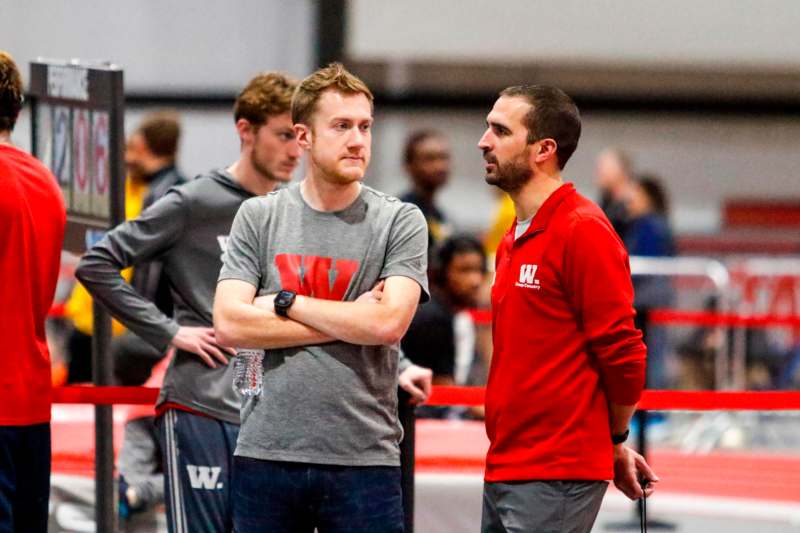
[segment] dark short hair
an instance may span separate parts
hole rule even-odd
[[[175,112],[163,111],[146,116],[135,132],[141,134],[149,150],[155,155],[159,157],[169,157],[174,159],[176,157],[181,131],[178,116]]]
[[[21,76],[18,68],[10,54],[0,50],[0,131],[11,131],[14,127],[19,114],[22,108],[24,100],[23,86]]]
[[[666,217],[669,213],[669,202],[668,195],[663,185],[663,181],[655,174],[642,174],[637,176],[636,180],[648,198],[655,212]]]
[[[403,160],[405,164],[410,164],[415,159],[417,146],[426,140],[432,138],[444,138],[440,132],[430,129],[426,129],[422,130],[416,130],[410,134],[406,141],[403,154],[405,155]]]
[[[481,257],[482,270],[485,274],[487,270],[487,258],[485,250],[481,242],[476,238],[470,235],[466,235],[462,234],[449,237],[440,245],[436,251],[435,260],[435,268],[438,280],[443,283],[445,278],[446,272],[452,262],[456,256],[467,253],[478,253]]]
[[[559,168],[562,170],[577,147],[581,131],[581,123],[579,111],[573,100],[562,90],[551,86],[537,85],[510,86],[501,92],[499,96],[523,98],[532,106],[524,118],[524,123],[528,131],[527,139],[529,144],[548,138],[555,140],[557,147],[556,154]]]

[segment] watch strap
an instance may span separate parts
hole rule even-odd
[[[612,444],[616,445],[624,443],[627,440],[630,433],[630,429],[626,429],[625,433],[615,435],[611,435]]]
[[[274,302],[274,310],[277,316],[288,317],[288,310],[293,304],[296,298],[296,294],[294,291],[282,290],[276,295]]]

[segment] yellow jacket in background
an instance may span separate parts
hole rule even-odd
[[[487,255],[494,256],[499,245],[505,235],[515,220],[516,215],[514,205],[509,195],[503,192],[497,202],[493,222],[485,236],[484,244]]]

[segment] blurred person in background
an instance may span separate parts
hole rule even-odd
[[[485,385],[486,365],[476,354],[476,332],[469,310],[478,306],[479,293],[487,272],[486,254],[479,240],[471,236],[461,235],[447,238],[435,253],[431,283],[431,298],[429,302],[419,307],[401,343],[405,355],[416,364],[432,369],[434,385]],[[423,406],[417,409],[417,417],[447,418],[454,410],[448,407],[436,406]]]
[[[253,78],[236,98],[233,111],[235,128],[240,140],[240,156],[230,167],[211,171],[171,190],[136,218],[113,229],[82,258],[75,273],[92,295],[129,329],[147,341],[160,354],[170,346],[175,348],[156,407],[156,419],[165,474],[167,520],[170,533],[185,531],[217,533],[232,530],[231,483],[233,452],[239,431],[241,399],[233,388],[233,366],[227,363],[235,351],[218,343],[211,323],[215,287],[230,228],[238,208],[246,199],[266,194],[290,180],[301,154],[292,126],[289,108],[296,81],[280,73],[264,73]],[[175,298],[174,317],[170,317],[119,275],[125,268],[159,260]]]
[[[485,250],[492,264],[497,249],[500,243],[515,219],[515,214],[514,205],[509,195],[500,189],[495,190],[497,199],[491,223],[483,238]]]
[[[429,258],[437,247],[452,232],[446,217],[436,203],[436,195],[449,181],[451,166],[451,151],[448,141],[440,132],[433,130],[420,130],[411,133],[406,142],[404,150],[404,166],[411,180],[411,189],[400,196],[401,200],[419,207],[426,219],[429,235]]]
[[[125,186],[125,202],[126,220],[132,220],[165,194],[169,189],[186,181],[185,176],[176,168],[176,163],[180,137],[180,124],[176,114],[164,111],[148,115],[128,138],[125,153],[127,174]],[[68,339],[67,348],[69,358],[68,381],[72,383],[92,381],[91,354],[91,341],[93,329],[93,309],[91,297],[82,284],[77,281],[65,306],[65,315],[72,320],[74,328]],[[140,385],[146,380],[154,364],[164,355],[134,333],[130,333],[117,320],[113,320],[111,353],[115,377],[121,385]],[[171,316],[173,307],[168,281],[161,273],[163,267],[159,261],[138,264],[136,269],[126,269],[122,274],[140,294],[152,302],[166,315]]]
[[[629,424],[644,386],[646,348],[634,324],[633,293],[625,248],[603,212],[562,179],[562,170],[578,145],[581,129],[580,115],[572,99],[560,89],[544,86],[515,86],[503,90],[486,119],[487,128],[478,144],[486,163],[486,182],[507,191],[514,203],[517,218],[498,248],[492,296],[494,347],[486,393],[486,429],[490,442],[485,471],[482,531],[591,531],[610,478],[632,500],[647,496],[654,488],[641,489],[638,476],[654,482],[657,478],[642,456],[625,446]]]
[[[122,446],[117,459],[119,503],[118,509],[121,520],[129,519],[133,515],[150,510],[164,502],[164,471],[163,454],[158,435],[158,431],[155,421],[155,408],[151,405],[131,405],[118,407],[124,414],[125,422]],[[169,361],[170,354],[159,361],[152,369],[150,377],[142,384],[146,387],[162,388]]]
[[[669,200],[661,179],[653,174],[643,174],[635,178],[631,183],[626,203],[628,228],[624,235],[623,240],[627,247],[630,255],[636,255],[654,257],[675,256],[675,248],[673,236],[669,224]]]
[[[24,102],[21,74],[11,56],[0,50],[0,277],[3,281],[0,293],[0,334],[4,347],[0,362],[0,532],[43,533],[47,532],[51,458],[50,431],[51,409],[51,367],[45,332],[45,321],[52,303],[58,277],[66,219],[65,205],[56,179],[46,167],[33,157],[12,144],[11,135]]]
[[[777,387],[781,389],[800,390],[800,343],[796,343],[788,352],[778,372]]]
[[[618,148],[608,148],[600,153],[596,161],[596,183],[600,197],[599,205],[606,215],[619,236],[622,237],[626,234],[628,219],[627,201],[633,179],[633,165],[631,157],[625,152]]]
[[[661,179],[652,174],[639,175],[630,182],[627,200],[627,229],[622,238],[630,256],[661,257],[670,257],[676,255],[672,233],[669,225],[668,198]],[[632,278],[634,290],[634,306],[637,312],[635,319],[636,327],[641,330],[648,348],[648,359],[646,384],[647,388],[666,389],[672,384],[668,374],[666,329],[660,326],[649,326],[650,310],[670,307],[674,300],[674,292],[669,278],[662,276],[652,276],[634,275]]]

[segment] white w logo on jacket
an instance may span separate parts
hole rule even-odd
[[[534,284],[535,280],[535,275],[539,265],[529,264],[522,264],[520,268],[519,283],[529,285]]]

